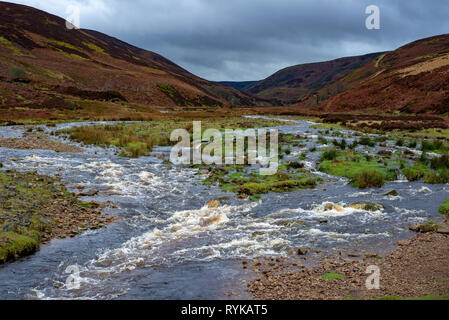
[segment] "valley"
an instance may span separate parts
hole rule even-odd
[[[159,54],[136,47],[111,36],[88,29],[65,29],[65,19],[31,7],[0,1],[0,299],[59,300],[63,299],[172,300],[260,299],[267,300],[447,300],[449,292],[448,270],[449,198],[449,36],[445,34],[418,40],[393,50],[287,67],[260,81],[210,81],[193,74]],[[195,121],[201,121],[201,134],[210,128],[223,137],[227,130],[277,130],[277,146],[269,139],[268,146],[277,150],[275,175],[260,174],[265,165],[249,161],[263,156],[262,149],[250,150],[250,138],[242,142],[243,163],[226,163],[226,155],[218,156],[223,164],[201,163],[178,164],[171,161],[172,148],[178,142],[170,138],[174,130],[183,129],[189,139],[186,155],[204,151],[216,141],[202,136],[197,146],[193,142]],[[380,289],[368,290],[366,269],[375,266],[381,271]],[[238,152],[232,136],[231,157]],[[75,289],[68,284],[69,277],[79,285]],[[78,270],[72,278],[69,270]]]

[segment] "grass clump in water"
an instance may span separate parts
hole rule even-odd
[[[372,157],[362,155],[353,151],[349,151],[345,152],[341,151],[339,152],[323,153],[322,157],[322,161],[319,166],[319,170],[331,175],[349,178],[352,186],[360,188],[377,187],[382,187],[387,181],[395,180],[395,174],[389,170],[386,166],[380,164]]]
[[[439,208],[439,211],[440,213],[449,217],[449,199],[446,199],[443,203]]]
[[[250,197],[252,199],[259,199],[255,195],[265,194],[271,192],[286,192],[300,189],[313,188],[318,184],[320,178],[316,178],[303,169],[299,169],[297,173],[286,172],[281,170],[274,175],[260,175],[257,170],[252,170],[240,165],[229,166],[213,168],[210,172],[208,178],[203,182],[207,185],[218,183],[224,191],[236,193],[242,198]]]

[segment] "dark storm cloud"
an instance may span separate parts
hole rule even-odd
[[[81,10],[81,27],[98,30],[140,47],[159,53],[199,76],[213,80],[255,80],[264,78],[281,68],[301,63],[321,61],[340,57],[394,49],[416,39],[449,32],[449,2],[445,0],[290,0],[145,0],[126,1],[112,0],[50,0],[44,1],[24,0],[16,2],[30,5],[64,17],[67,4],[78,4]],[[365,25],[365,8],[369,5],[378,5],[381,11],[381,30],[366,30]]]

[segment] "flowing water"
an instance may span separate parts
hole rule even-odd
[[[82,198],[102,203],[113,202],[116,207],[106,209],[107,213],[115,214],[119,219],[106,228],[88,232],[74,238],[53,240],[50,244],[42,246],[39,252],[15,262],[0,266],[0,299],[201,299],[248,298],[243,281],[252,275],[242,267],[241,260],[246,259],[287,255],[295,248],[306,247],[332,253],[344,249],[355,250],[366,249],[376,253],[392,246],[394,242],[411,236],[408,225],[438,219],[438,207],[449,195],[449,185],[425,185],[419,182],[395,181],[387,184],[382,188],[359,190],[349,186],[346,179],[333,177],[318,172],[325,181],[315,189],[264,195],[260,202],[238,199],[232,194],[224,193],[216,186],[204,186],[198,169],[183,168],[165,164],[159,158],[150,156],[133,159],[118,157],[113,151],[83,146],[85,152],[70,154],[39,150],[16,150],[0,148],[0,162],[4,164],[4,169],[31,170],[50,175],[60,174],[63,182],[74,192],[79,185],[99,193],[95,196]],[[312,122],[296,121],[279,127],[280,132],[299,134],[310,137],[303,149],[294,149],[290,157],[294,158],[317,142],[318,130],[310,128]],[[352,209],[347,205],[361,201],[381,203],[385,208],[374,212]],[[80,289],[72,289],[66,285],[68,266],[78,266]],[[20,137],[23,131],[12,127],[1,127],[0,135],[4,137]],[[312,152],[307,154],[306,165],[313,171],[320,152]],[[77,125],[89,125],[89,123],[58,124],[56,128],[41,127],[48,132]],[[219,198],[223,199],[219,208],[208,208],[204,203]],[[398,196],[393,197],[384,195],[392,189],[397,190]],[[340,205],[329,211],[328,202]],[[167,152],[163,147],[158,152]]]

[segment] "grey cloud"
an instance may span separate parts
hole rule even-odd
[[[449,2],[445,0],[426,1],[422,0],[223,0],[140,0],[130,1],[108,0],[49,0],[44,2],[35,0],[14,1],[30,5],[61,16],[65,16],[65,9],[68,4],[78,3],[81,9],[81,23],[83,28],[94,29],[116,37],[135,45],[161,54],[195,74],[211,80],[255,80],[264,78],[281,68],[296,64],[320,61],[346,56],[394,49],[408,42],[428,36],[445,33],[449,30]],[[378,5],[381,10],[381,30],[368,30],[364,27],[366,18],[365,9],[370,4]]]

